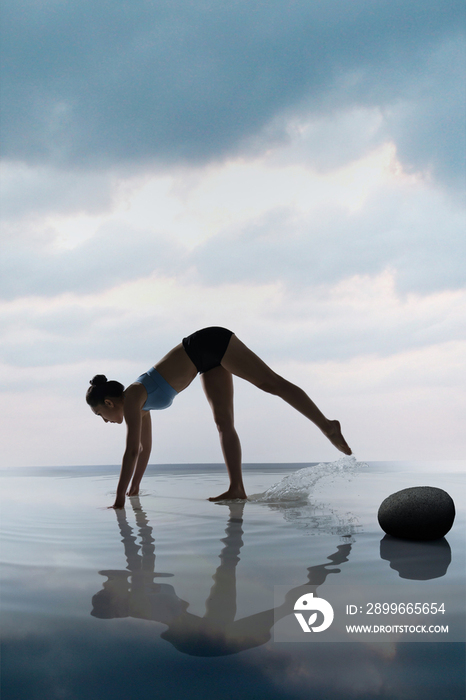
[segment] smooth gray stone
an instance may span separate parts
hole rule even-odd
[[[378,513],[378,520],[381,527],[386,533],[394,537],[413,540],[433,540],[443,537],[452,527],[455,516],[455,508],[453,500],[448,493],[439,488],[427,486],[421,486],[403,489],[387,497],[380,506]]]

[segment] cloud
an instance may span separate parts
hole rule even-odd
[[[244,342],[272,365],[282,362],[345,362],[361,356],[363,367],[367,357],[386,358],[401,353],[463,340],[465,336],[466,296],[464,291],[446,291],[423,295],[399,296],[393,274],[386,272],[376,276],[355,276],[337,284],[294,291],[279,283],[264,285],[224,284],[214,289],[197,284],[162,278],[151,278],[124,284],[112,290],[89,295],[69,294],[53,298],[27,298],[5,303],[0,306],[3,360],[12,367],[41,367],[83,362],[90,357],[94,366],[103,362],[155,363],[185,335],[202,326],[220,324],[232,328]]]
[[[107,209],[112,205],[115,194],[115,177],[109,172],[88,172],[84,173],[42,166],[29,167],[24,163],[3,161],[0,165],[0,177],[2,185],[0,189],[0,209],[2,217],[10,222],[27,219],[35,220],[50,213],[68,215],[84,212],[95,214]]]
[[[409,94],[387,107],[385,115],[385,130],[396,143],[398,156],[405,165],[413,170],[426,171],[436,175],[438,179],[454,190],[462,188],[459,194],[463,194],[466,183],[465,172],[466,134],[465,122],[466,108],[466,92],[464,88],[464,73],[466,65],[466,55],[464,43],[456,38],[447,40],[428,58],[425,72],[410,88]]]
[[[124,2],[40,3],[8,0],[3,7],[4,38],[3,117],[4,152],[6,157],[36,163],[55,163],[73,167],[104,167],[123,162],[202,162],[240,152],[249,137],[257,136],[278,116],[304,108],[315,116],[358,106],[394,107],[410,99],[409,108],[394,109],[393,128],[405,142],[404,155],[416,167],[427,163],[446,177],[453,177],[458,168],[458,158],[450,167],[448,157],[459,129],[444,129],[444,116],[455,108],[459,99],[444,88],[445,82],[454,87],[456,64],[443,57],[432,72],[432,58],[447,41],[451,56],[458,48],[459,21],[464,9],[459,0],[403,3],[389,0],[317,3],[301,0],[285,5],[277,0],[265,4],[241,0],[231,3],[145,2],[129,4]],[[428,137],[409,147],[407,134],[414,134],[420,122]],[[428,94],[432,95],[429,120],[421,117]]]
[[[296,290],[319,285],[331,285],[349,275],[377,274],[388,268],[395,270],[397,286],[402,291],[426,292],[438,289],[461,288],[464,284],[464,273],[461,261],[465,254],[464,217],[461,210],[452,209],[440,194],[414,187],[411,191],[394,186],[381,189],[374,194],[360,211],[353,213],[342,207],[323,206],[300,216],[292,209],[271,210],[261,217],[238,230],[223,231],[207,241],[193,252],[192,256],[202,280],[208,284],[257,280],[263,283],[280,280]]]
[[[13,238],[6,242],[2,262],[2,295],[5,299],[36,294],[53,296],[68,291],[88,293],[119,285],[123,282],[147,276],[158,271],[177,271],[183,254],[169,238],[158,232],[142,231],[127,224],[110,223],[101,227],[94,236],[72,250],[55,250],[48,240],[45,246],[40,242],[33,247],[27,240],[22,246]]]
[[[13,168],[9,190],[15,203],[22,192],[27,205],[23,217],[14,203],[3,226],[5,240],[1,265],[1,295],[6,300],[30,295],[51,296],[68,292],[89,294],[153,276],[192,280],[213,288],[226,284],[272,284],[279,281],[299,295],[303,289],[331,285],[355,275],[376,275],[387,269],[393,269],[399,291],[425,293],[445,289],[460,289],[464,283],[462,260],[465,250],[463,212],[459,206],[423,181],[403,173],[391,143],[367,153],[363,159],[323,174],[306,164],[293,162],[301,140],[297,135],[287,150],[282,147],[262,158],[233,160],[220,165],[168,170],[150,177],[114,178],[101,199],[90,197],[89,213],[77,214],[86,202],[87,186],[76,177],[77,194],[54,208],[57,171],[49,171],[41,189],[35,177],[20,178]],[[41,192],[46,193],[43,204],[39,203]]]
[[[462,3],[385,0],[267,2],[123,2],[5,0],[3,12],[3,217],[0,318],[4,361],[6,431],[14,461],[33,462],[41,447],[43,461],[66,460],[76,431],[74,416],[85,409],[81,391],[98,370],[129,382],[188,333],[206,325],[227,325],[278,371],[317,390],[318,398],[329,399],[336,415],[353,417],[353,433],[380,458],[379,446],[389,455],[445,448],[459,454],[461,430],[449,415],[461,415],[462,399],[455,383],[462,370],[464,327],[464,214],[458,194],[463,169]],[[170,436],[162,461],[220,458],[218,451],[204,452],[209,438],[197,421],[197,385],[167,416],[158,417]],[[288,434],[263,457],[263,445],[245,423],[244,431],[249,453],[260,459],[307,459],[310,451],[281,413],[265,404],[262,415]],[[238,400],[252,425],[267,398],[238,382]],[[177,417],[183,415],[196,447],[180,445]],[[64,436],[60,457],[48,437],[58,422]],[[16,455],[26,423],[36,442]],[[402,445],[387,439],[406,425]],[[409,431],[412,413],[419,415],[416,437]],[[87,443],[72,459],[86,462]],[[87,430],[87,413],[78,431]],[[428,423],[430,444],[423,438]]]

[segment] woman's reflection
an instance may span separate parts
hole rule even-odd
[[[349,542],[338,546],[336,551],[327,558],[331,561],[307,569],[307,582],[290,590],[281,606],[236,620],[236,570],[243,541],[243,517],[244,502],[229,504],[229,518],[225,532],[227,536],[220,541],[225,545],[219,555],[220,563],[213,576],[214,583],[206,602],[206,614],[202,617],[187,612],[189,603],[178,598],[172,585],[154,582],[154,578],[171,576],[171,574],[155,573],[155,550],[151,527],[137,497],[131,499],[142,544],[140,553],[132,529],[127,522],[124,510],[116,511],[128,566],[126,571],[110,570],[98,572],[108,578],[101,591],[94,596],[92,615],[99,618],[134,617],[161,622],[169,627],[160,635],[182,653],[199,656],[216,656],[232,654],[266,643],[271,637],[271,630],[275,622],[293,612],[293,607],[297,597],[305,593],[315,592],[331,573],[340,573],[339,565],[347,561],[352,546]]]
[[[152,528],[149,524],[145,513],[141,508],[138,496],[132,499],[141,544],[141,548],[137,544],[133,531],[127,521],[124,510],[115,510],[121,535],[127,562],[127,570],[113,570],[99,571],[101,575],[107,576],[108,580],[103,585],[103,589],[92,598],[93,608],[90,615],[105,619],[125,617],[132,617],[160,621],[166,624],[188,607],[188,603],[179,599],[171,585],[154,583],[154,578],[172,577],[171,573],[155,573],[155,549]]]

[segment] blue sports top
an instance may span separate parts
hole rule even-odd
[[[160,374],[154,366],[145,373],[139,376],[136,381],[142,384],[146,388],[148,396],[143,408],[144,411],[155,410],[159,410],[167,408],[172,404],[174,398],[178,393]]]

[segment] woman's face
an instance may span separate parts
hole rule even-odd
[[[106,423],[108,422],[121,424],[123,421],[123,401],[119,401],[115,399],[110,399],[106,398],[104,403],[91,408],[94,414],[100,416]]]

